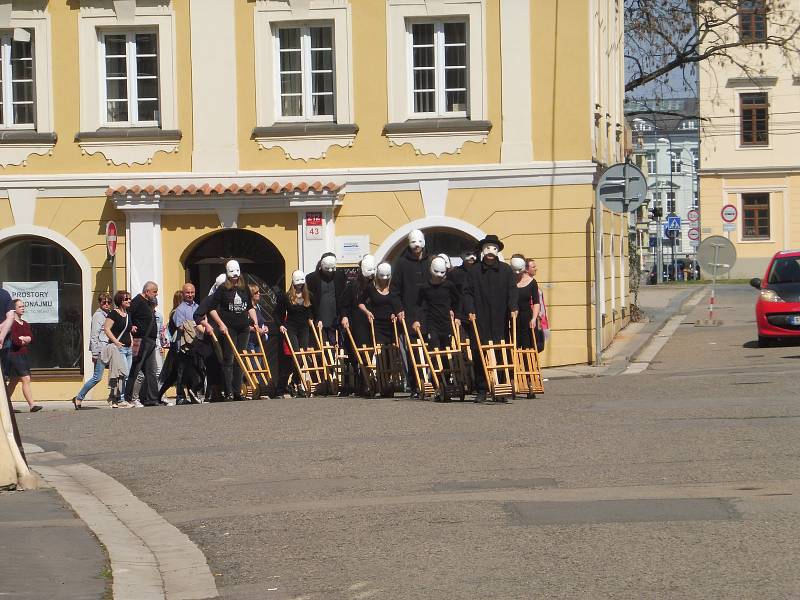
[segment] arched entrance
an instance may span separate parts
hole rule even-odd
[[[189,252],[183,263],[187,280],[194,283],[198,291],[198,298],[206,295],[219,274],[225,272],[225,265],[228,260],[235,259],[240,263],[242,270],[249,282],[257,283],[264,290],[276,285],[282,289],[285,289],[285,260],[277,247],[264,237],[254,232],[240,229],[227,229],[210,235],[202,240]]]
[[[444,227],[421,228],[425,236],[426,250],[429,255],[444,253],[451,257],[459,257],[462,252],[475,247],[477,240],[470,235],[460,230]],[[386,255],[385,261],[393,263],[407,246],[407,241],[405,237],[396,243]]]

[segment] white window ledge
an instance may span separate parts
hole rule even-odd
[[[84,155],[102,154],[106,159],[108,164],[120,165],[151,164],[153,158],[157,152],[173,153],[178,151],[179,146],[182,135],[179,130],[163,130],[156,128],[102,128],[96,131],[77,133],[75,137]]]
[[[33,155],[51,155],[57,139],[56,133],[41,133],[29,130],[0,130],[0,167],[27,165],[27,158]]]
[[[358,126],[354,124],[341,124],[326,122],[303,122],[301,123],[282,123],[267,127],[258,127],[253,130],[252,138],[259,144],[260,149],[280,148],[287,158],[307,161],[311,159],[325,158],[329,149],[334,146],[351,147],[358,131]]]
[[[492,125],[490,121],[474,121],[467,119],[420,119],[397,123],[389,123],[384,126],[384,132],[391,146],[400,146],[406,144],[411,144],[417,155],[432,154],[438,156],[445,154],[458,154],[466,142],[481,143],[486,143]]]

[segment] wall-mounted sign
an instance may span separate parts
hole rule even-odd
[[[106,240],[108,256],[110,257],[114,257],[116,252],[117,246],[117,227],[114,221],[108,221],[106,225]]]
[[[305,240],[323,240],[323,218],[321,212],[306,212],[305,221]]]
[[[21,299],[25,304],[26,310],[23,318],[30,323],[59,323],[59,304],[58,281],[45,281],[43,282],[3,282],[2,286],[12,297]]]
[[[370,250],[370,240],[369,235],[353,235],[349,236],[336,236],[335,241],[335,252],[337,257],[337,261],[342,264],[355,264],[359,262],[364,255],[369,254]]]

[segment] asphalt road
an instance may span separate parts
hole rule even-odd
[[[548,382],[545,396],[508,405],[438,404],[406,400],[298,399],[123,411],[92,410],[19,415],[25,439],[108,472],[193,539],[206,554],[223,598],[262,600],[290,598],[316,599],[717,598],[800,598],[800,477],[798,470],[800,411],[797,396],[800,345],[757,349],[753,310],[755,291],[745,286],[721,286],[717,304],[723,327],[693,327],[694,320],[705,316],[703,303],[687,318],[647,371],[636,375]]]

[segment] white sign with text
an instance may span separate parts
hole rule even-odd
[[[23,318],[30,323],[59,323],[59,304],[58,281],[32,282],[6,282],[1,286],[14,298],[18,298],[24,301],[26,309]]]

